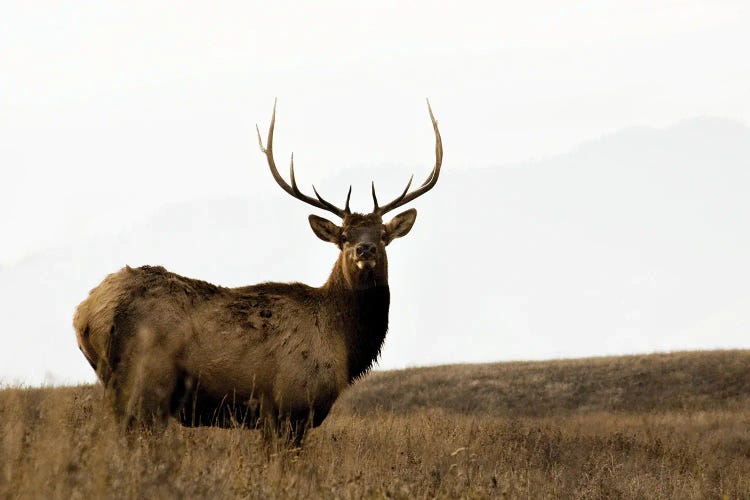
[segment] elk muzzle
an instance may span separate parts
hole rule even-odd
[[[358,243],[355,249],[356,260],[356,264],[359,269],[363,269],[367,268],[371,269],[375,267],[377,256],[377,247],[375,244],[368,242]]]

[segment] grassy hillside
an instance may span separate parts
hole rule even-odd
[[[91,386],[34,389],[6,388],[0,394],[0,498],[163,498],[240,497],[259,498],[362,497],[429,498],[435,497],[626,498],[747,498],[750,494],[750,351],[724,351],[526,363],[445,366],[375,373],[362,380],[341,399],[324,425],[310,433],[301,452],[264,447],[256,430],[185,429],[173,423],[162,433],[121,434],[102,402],[100,388]]]
[[[437,408],[460,414],[517,417],[538,417],[606,411],[643,412],[674,410],[706,410],[744,406],[750,401],[750,350],[710,351],[565,360],[440,366],[372,373],[361,383],[354,386],[339,404],[348,411],[369,412],[379,409],[406,414],[418,409]]]

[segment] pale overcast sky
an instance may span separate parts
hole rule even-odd
[[[300,185],[315,182],[325,196],[342,197],[349,182],[354,183],[353,205],[368,211],[367,178],[339,178],[345,168],[397,168],[404,176],[382,186],[384,194],[397,191],[412,171],[421,179],[433,163],[433,138],[423,99],[429,96],[443,132],[446,170],[480,169],[555,157],[576,149],[580,144],[635,126],[664,128],[697,117],[716,117],[750,124],[750,1],[432,2],[220,2],[163,2],[150,0],[141,2],[0,2],[0,196],[0,268],[11,268],[45,251],[97,237],[116,237],[171,203],[201,199],[262,198],[302,220],[306,209],[296,206],[273,187],[255,139],[255,123],[266,131],[274,97],[279,97],[276,149],[278,163],[283,164],[294,149]],[[320,243],[303,233],[310,246]],[[309,231],[300,223],[293,231]]]
[[[297,2],[3,2],[0,11],[0,164],[4,176],[0,189],[1,233],[10,236],[0,248],[0,263],[9,263],[63,237],[73,237],[83,225],[109,226],[91,207],[103,201],[137,199],[142,210],[151,210],[163,200],[247,193],[246,187],[262,174],[253,133],[254,124],[267,125],[273,98],[279,96],[278,154],[296,150],[301,180],[312,181],[350,166],[388,163],[413,168],[429,163],[431,134],[424,112],[424,96],[430,96],[448,142],[450,168],[479,167],[548,156],[566,151],[582,141],[632,125],[666,126],[679,120],[704,115],[750,120],[750,19],[747,1],[728,1],[464,2],[316,2],[303,7]]]

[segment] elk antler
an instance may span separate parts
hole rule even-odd
[[[269,128],[267,142],[267,147],[264,147],[258,127],[256,123],[256,130],[261,151],[265,154],[272,174],[274,178],[281,188],[294,197],[302,201],[318,208],[332,212],[343,219],[347,215],[351,213],[349,206],[351,191],[351,185],[348,192],[345,207],[341,209],[322,198],[313,185],[312,187],[317,199],[311,197],[304,194],[298,189],[295,178],[293,160],[293,152],[290,163],[290,171],[291,187],[278,172],[273,156],[273,138],[275,122],[276,104],[276,99],[274,105],[273,112]]]
[[[435,165],[431,173],[425,182],[418,188],[414,191],[410,193],[408,191],[413,180],[413,174],[410,179],[401,195],[391,202],[379,208],[375,192],[374,180],[372,184],[372,194],[374,205],[373,213],[382,215],[415,199],[433,188],[439,177],[443,155],[442,142],[437,122],[433,114],[429,101],[427,100],[428,109],[435,135],[436,141],[435,149],[436,159]]]

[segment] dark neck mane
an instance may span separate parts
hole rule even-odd
[[[337,321],[343,333],[348,355],[348,378],[349,384],[369,371],[379,355],[387,332],[390,295],[389,287],[387,283],[358,290],[352,289],[344,279],[340,258],[330,275],[328,282],[321,288],[327,295],[333,306],[341,315]]]

